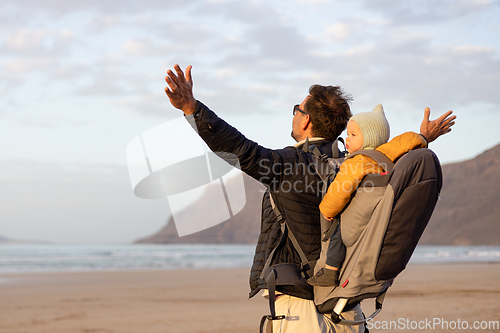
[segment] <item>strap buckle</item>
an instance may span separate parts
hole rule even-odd
[[[272,320],[270,321],[276,320],[280,320],[285,319],[285,315],[281,315],[277,316],[267,315],[266,318],[268,320]]]

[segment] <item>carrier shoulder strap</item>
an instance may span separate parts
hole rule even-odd
[[[346,159],[348,159],[358,155],[363,155],[369,157],[375,161],[380,167],[384,168],[385,171],[390,171],[394,168],[394,164],[391,159],[390,159],[383,153],[379,151],[375,150],[368,149],[364,149],[353,153],[347,156]]]
[[[287,227],[288,237],[292,242],[293,245],[295,249],[298,253],[301,259],[302,265],[307,264],[308,260],[300,246],[293,233],[289,227]],[[280,211],[276,205],[270,191],[270,201],[274,212],[278,218],[279,220],[283,220],[282,226],[283,225],[287,226],[286,221],[283,217],[282,213]]]
[[[329,157],[326,155],[321,153],[318,148],[314,145],[310,145],[309,142],[309,138],[306,138],[306,139],[302,147],[303,152],[311,153],[316,157],[325,160]],[[337,158],[341,157],[339,155],[338,142],[342,142],[343,143],[345,148],[345,145],[344,140],[340,137],[338,137],[332,144],[332,158]]]
[[[259,331],[259,333],[273,333],[273,328],[272,321],[277,320],[283,320],[285,317],[285,315],[281,315],[277,316],[275,308],[276,297],[275,292],[276,278],[276,274],[274,270],[272,270],[266,279],[266,282],[268,286],[268,295],[270,310],[271,315],[264,315],[261,320]],[[265,330],[264,325],[266,322],[267,319],[267,324]]]
[[[270,202],[274,213],[280,225],[282,234],[280,240],[275,248],[271,251],[261,272],[260,278],[265,279],[268,289],[268,293],[269,305],[271,314],[262,317],[260,325],[260,333],[273,333],[272,321],[285,319],[285,315],[276,315],[275,306],[276,294],[275,296],[276,280],[276,272],[273,268],[266,277],[265,273],[271,265],[273,259],[276,251],[284,242],[287,237],[289,238],[293,246],[301,258],[302,267],[306,267],[308,260],[300,245],[294,235],[283,216],[276,204],[270,191],[269,192]],[[307,153],[311,153],[315,156],[317,161],[326,165],[327,163],[328,156],[321,153],[315,145],[309,146],[309,140],[307,137],[303,146],[302,145],[302,150]],[[334,159],[339,157],[338,143],[336,139],[332,144],[332,152]],[[264,327],[267,319],[267,324],[265,328]],[[317,174],[322,178],[321,174]]]
[[[300,256],[302,265],[305,265],[308,261],[306,256],[299,244],[293,233],[289,227],[287,227],[286,220],[284,219],[282,214],[276,205],[272,196],[271,192],[269,192],[269,196],[272,208],[277,218],[277,222],[279,222],[281,226],[281,230],[282,234],[277,246],[273,249],[269,255],[263,268],[261,274],[261,278],[264,278],[264,273],[270,265],[274,257],[275,252],[280,246],[284,240],[287,236],[291,241],[295,249]]]
[[[330,157],[326,154],[322,154],[318,148],[314,144],[309,146],[307,138],[302,150],[312,154],[312,155],[315,158],[312,166],[317,174],[323,182],[323,187],[321,191],[323,194],[327,192],[326,191],[331,180],[331,169],[336,173],[341,162],[337,161],[341,158],[341,154],[338,146],[338,142],[344,142],[342,138],[338,137],[332,144],[332,156]]]
[[[266,333],[273,333],[272,321],[277,320],[283,320],[286,315],[276,315],[275,306],[276,297],[275,293],[276,289],[276,273],[274,269],[271,270],[266,278],[265,273],[270,266],[276,251],[283,243],[286,237],[290,239],[301,260],[302,267],[307,264],[308,260],[291,230],[287,225],[285,220],[282,214],[276,205],[270,191],[269,194],[270,201],[273,211],[277,218],[277,222],[281,223],[281,230],[282,234],[280,240],[274,249],[271,251],[261,272],[260,278],[265,279],[268,289],[268,297],[270,310],[271,314],[262,317],[260,325],[260,333],[264,333],[264,325],[267,319],[267,324],[265,330]]]
[[[329,156],[325,154],[322,154],[318,148],[314,145],[309,146],[309,142],[307,138],[304,144],[303,150],[307,152],[311,152],[315,157],[322,160],[326,160]],[[343,139],[339,137],[339,138],[335,140],[332,144],[332,158],[339,158],[339,154],[338,143],[339,141],[343,143]]]

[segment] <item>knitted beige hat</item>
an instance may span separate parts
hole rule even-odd
[[[372,112],[364,112],[353,115],[350,119],[356,122],[362,132],[364,141],[361,149],[374,149],[383,144],[388,142],[390,135],[390,126],[385,116],[383,108],[381,104],[378,104],[373,110]]]

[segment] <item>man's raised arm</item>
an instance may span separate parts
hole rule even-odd
[[[186,67],[185,74],[180,67],[176,64],[173,71],[168,69],[166,79],[168,85],[165,90],[172,106],[183,111],[186,116],[194,115],[187,120],[194,126],[199,136],[203,139],[210,149],[224,159],[220,153],[229,153],[231,161],[227,160],[230,164],[234,165],[233,157],[237,156],[242,171],[265,185],[281,182],[284,178],[293,176],[282,170],[290,165],[284,162],[297,154],[295,149],[289,148],[272,150],[261,146],[257,143],[246,138],[243,134],[219,117],[201,102],[196,100],[193,95],[193,82],[191,74],[191,66]]]

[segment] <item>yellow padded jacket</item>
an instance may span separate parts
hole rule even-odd
[[[353,193],[367,174],[373,174],[380,173],[384,171],[373,159],[363,155],[358,155],[346,160],[341,164],[340,169],[334,180],[330,185],[319,207],[322,214],[330,218],[335,216],[341,212],[350,200]],[[376,150],[382,152],[393,162],[399,157],[405,153],[416,148],[427,148],[427,142],[422,135],[412,132],[407,132],[394,138],[389,142],[379,146]]]

